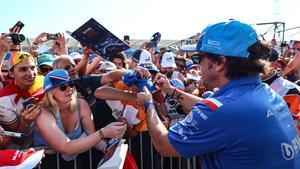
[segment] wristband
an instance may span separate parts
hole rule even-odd
[[[98,133],[99,135],[101,140],[102,140],[106,139],[102,131],[102,127],[99,131],[98,129]]]
[[[170,97],[172,100],[175,93],[176,89],[177,88],[175,88],[172,93]]]
[[[153,102],[146,102],[142,105],[146,108],[145,109],[149,107],[151,107],[155,108],[155,106]]]

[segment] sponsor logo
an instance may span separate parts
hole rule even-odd
[[[169,57],[165,59],[168,61],[172,61],[172,57]]]
[[[194,112],[198,114],[203,120],[207,120],[208,118],[208,116],[202,112],[199,108],[196,108]]]
[[[16,160],[20,155],[20,151],[18,149],[14,154],[12,158],[12,160]]]
[[[198,108],[193,108],[191,112],[187,115],[184,121],[188,124],[189,124],[194,127],[194,128],[199,129],[197,126],[198,123],[194,120],[194,118],[195,114],[193,113],[197,113]]]
[[[217,50],[221,50],[221,42],[209,39],[207,40],[207,44],[204,44],[202,45],[208,48],[211,48]]]
[[[193,119],[193,112],[192,112],[188,114],[186,118],[186,122],[188,123],[192,123]]]
[[[183,140],[187,140],[188,139],[186,135],[183,134],[183,129],[181,127],[178,131]]]
[[[294,159],[295,155],[298,154],[298,153],[300,149],[300,139],[298,135],[297,137],[293,138],[292,141],[292,145],[287,143],[281,143],[281,147],[282,155],[285,160],[290,160]]]
[[[269,109],[267,113],[267,118],[268,118],[273,115],[274,115]]]
[[[207,44],[209,45],[216,46],[220,46],[221,44],[221,42],[209,39],[208,38]]]

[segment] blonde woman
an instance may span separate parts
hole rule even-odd
[[[109,124],[105,127],[95,132],[92,113],[88,104],[85,100],[77,98],[74,86],[74,80],[69,80],[68,72],[62,69],[59,69],[52,71],[45,76],[44,87],[45,95],[43,101],[43,108],[41,114],[36,121],[36,131],[34,135],[34,146],[48,146],[53,150],[60,153],[62,155],[62,159],[60,159],[60,167],[65,168],[72,168],[74,163],[72,160],[74,159],[74,155],[84,152],[95,146],[100,148],[104,148],[106,144],[105,138],[121,138],[124,134],[126,130],[126,125],[122,122],[114,122]],[[53,168],[57,165],[56,160],[56,154],[50,151],[46,152],[46,157],[42,163],[42,168]],[[80,163],[86,160],[78,160],[77,168],[85,168],[88,166],[80,166]]]

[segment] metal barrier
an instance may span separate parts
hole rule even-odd
[[[182,158],[164,157],[160,156],[156,151],[152,143],[151,139],[149,140],[148,140],[150,137],[147,132],[142,132],[144,133],[139,133],[135,138],[131,139],[127,139],[127,143],[129,146],[129,151],[131,152],[135,159],[138,165],[139,169],[201,169],[200,159],[196,157],[190,158]],[[88,150],[89,166],[90,167],[86,166],[85,169],[92,169],[92,150]],[[65,169],[60,166],[59,162],[59,158],[60,154],[56,153],[56,158],[57,162],[56,165],[56,169]],[[74,165],[74,169],[78,169],[77,158],[77,156],[73,161]],[[37,168],[39,169],[43,169],[40,164]],[[140,145],[134,145],[132,144],[137,144],[136,143]],[[147,143],[149,142],[150,144]]]

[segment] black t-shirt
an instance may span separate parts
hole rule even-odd
[[[86,77],[82,77],[77,81],[75,86],[78,93],[80,93],[88,103],[89,104],[94,117],[95,130],[96,129],[97,130],[105,126],[111,122],[116,121],[116,119],[112,116],[112,112],[111,108],[107,105],[105,101],[100,99],[96,99],[94,96],[94,93],[96,89],[102,86],[101,81],[101,77],[103,76],[84,76]]]

